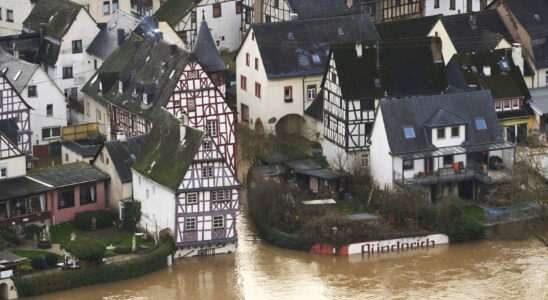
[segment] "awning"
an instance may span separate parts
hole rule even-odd
[[[418,159],[433,157],[441,157],[450,155],[479,152],[486,151],[492,151],[497,150],[510,149],[515,148],[514,144],[510,142],[506,141],[504,142],[484,144],[480,144],[465,146],[458,146],[446,147],[433,150],[422,151],[397,155],[398,156],[405,160]]]

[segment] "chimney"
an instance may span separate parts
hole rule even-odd
[[[40,23],[39,28],[40,38],[40,42],[42,42],[44,38],[45,34],[45,23]]]
[[[117,36],[118,44],[119,46],[123,44],[125,40],[125,30],[122,28],[121,28],[117,30]]]
[[[515,65],[519,67],[522,74],[523,76],[524,70],[524,61],[522,53],[522,45],[518,43],[512,43],[512,59]]]
[[[170,47],[170,55],[173,56],[176,54],[177,49],[177,45],[175,44],[171,44]]]
[[[188,125],[188,115],[186,111],[187,110],[183,110],[181,115],[180,118],[180,142],[183,143],[185,139],[186,133],[186,128]]]
[[[356,54],[358,58],[361,58],[363,54],[363,48],[361,42],[359,42],[355,44]]]
[[[117,140],[122,142],[127,141],[127,138],[125,132],[121,131],[118,131],[116,137]]]

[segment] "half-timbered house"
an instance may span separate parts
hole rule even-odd
[[[312,103],[318,92],[327,63],[330,43],[354,43],[361,40],[378,40],[378,34],[368,16],[342,16],[336,17],[271,23],[253,24],[237,55],[236,62],[237,98],[240,122],[258,131],[302,133],[304,111]]]
[[[204,23],[200,23],[201,19],[207,21],[217,47],[220,49],[226,49],[233,51],[238,48],[253,19],[253,0],[212,0],[190,1],[168,1],[155,12],[154,18],[159,21],[166,21],[173,27],[182,38],[188,50],[193,49],[196,43],[198,33],[200,28]]]
[[[536,125],[533,111],[527,103],[531,96],[518,65],[514,63],[514,57],[522,59],[520,55],[514,55],[510,49],[500,49],[492,51],[480,51],[454,55],[447,67],[448,78],[451,85],[465,91],[472,91],[484,89],[489,89],[493,97],[493,105],[498,117],[505,139],[514,143],[525,141],[526,137],[530,135],[532,130]]]
[[[140,224],[143,229],[156,234],[165,229],[169,230],[173,236],[177,249],[176,257],[229,253],[235,251],[236,235],[236,215],[239,210],[239,192],[240,186],[233,171],[213,139],[208,133],[188,126],[188,115],[182,114],[180,120],[166,110],[162,109],[161,118],[155,124],[133,166],[133,193],[135,201],[140,201],[143,215]]]
[[[18,131],[16,144],[23,153],[28,154],[32,152],[32,133],[30,123],[30,115],[31,107],[18,92],[5,74],[5,70],[0,70],[0,120],[5,120],[13,118],[17,120]]]
[[[25,155],[17,146],[18,129],[16,119],[12,118],[13,119],[4,119],[0,120],[0,180],[24,175],[26,171]]]
[[[317,18],[322,18],[347,15],[351,14],[351,11],[344,1],[338,0],[262,0],[262,22],[267,23],[294,20],[301,20]]]
[[[369,158],[368,149],[371,143],[370,136],[379,102],[384,100],[417,96],[442,94],[447,87],[447,82],[441,48],[441,44],[439,38],[413,38],[409,39],[383,40],[376,42],[332,45],[329,63],[323,82],[323,138],[322,145],[324,153],[330,161],[337,161],[346,167],[362,166],[369,167]]]

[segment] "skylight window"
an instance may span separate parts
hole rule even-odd
[[[294,38],[294,34],[290,32],[288,34],[288,39],[293,40]]]
[[[502,69],[507,71],[511,68],[510,67],[507,60],[505,59],[503,59],[500,63]]]
[[[344,32],[342,28],[338,28],[338,35],[340,36],[344,35]]]
[[[3,74],[6,74],[8,70],[7,66],[6,69],[5,67],[2,71]]]
[[[487,128],[485,121],[485,119],[481,118],[480,119],[476,119],[475,121],[475,125],[477,130],[486,130]]]
[[[14,77],[13,79],[15,80],[19,80],[18,79],[22,73],[22,71],[18,71]]]
[[[311,56],[313,57],[312,58],[313,62],[317,64],[320,63],[320,59],[319,55],[315,54]]]
[[[404,134],[406,139],[411,139],[416,137],[413,127],[403,127]]]
[[[117,23],[115,22],[110,26],[110,30],[114,29],[116,27]]]
[[[377,88],[381,87],[381,84],[380,79],[376,78],[374,79],[375,87],[377,87]]]
[[[174,75],[175,71],[176,70],[172,70],[169,76],[170,79],[172,79]]]

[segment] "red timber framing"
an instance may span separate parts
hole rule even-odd
[[[109,104],[109,111],[110,131],[111,139],[115,140],[118,132],[123,132],[128,137],[144,134],[150,132],[152,125],[150,121],[135,115],[115,105]]]
[[[30,112],[31,106],[27,104],[9,81],[4,75],[0,75],[0,120],[16,118],[18,127],[17,146],[24,153],[29,155],[32,151],[32,147],[31,142],[32,132],[30,128]]]
[[[232,169],[225,160],[223,155],[211,137],[205,136],[201,146],[184,178],[176,195],[176,244],[182,244],[228,242],[236,238],[235,220],[236,214],[239,210],[239,192],[240,186]],[[189,224],[196,223],[195,227],[189,228]],[[222,226],[220,226],[219,220],[222,219]]]
[[[166,106],[166,109],[179,118],[184,110],[188,113],[190,126],[210,133],[211,137],[218,146],[219,150],[226,159],[234,171],[235,169],[235,146],[236,142],[235,127],[235,113],[227,104],[223,93],[219,90],[199,63],[194,62],[187,64],[171,97]]]

